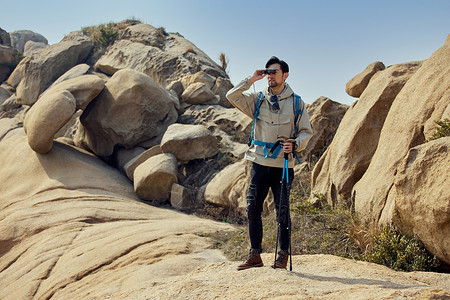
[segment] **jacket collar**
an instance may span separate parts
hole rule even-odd
[[[292,96],[294,92],[293,91],[287,83],[285,83],[285,87],[281,94],[277,96],[279,101],[290,97]],[[263,90],[263,94],[266,99],[270,100],[271,96],[273,96],[274,95],[270,92],[270,88],[268,87],[267,87]]]

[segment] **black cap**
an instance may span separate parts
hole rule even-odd
[[[289,71],[289,67],[287,63],[285,61],[281,60],[275,56],[272,56],[267,62],[265,66],[265,68],[267,68],[271,65],[276,63],[280,64],[282,72],[284,73],[288,73]]]

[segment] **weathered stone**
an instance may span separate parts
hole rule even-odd
[[[169,90],[173,90],[179,99],[181,96],[184,90],[182,83],[179,81],[172,81],[166,88]]]
[[[23,59],[19,64],[17,68],[19,73],[17,76],[22,77],[17,87],[17,103],[28,105],[33,105],[44,90],[49,87],[51,83],[72,67],[82,62],[90,52],[93,46],[93,42],[86,37],[82,37],[64,39],[59,43],[50,46]],[[14,71],[12,75],[16,76]]]
[[[307,111],[304,113],[308,113],[314,134],[308,142],[303,154],[308,157],[308,161],[319,158],[331,143],[342,119],[348,109],[348,106],[334,101],[326,97],[320,97],[314,101],[311,105],[307,106]]]
[[[236,157],[243,158],[244,154],[248,149],[248,140],[250,135],[252,119],[244,114],[236,108],[227,108],[217,105],[203,106],[205,105],[192,105],[179,117],[178,122],[186,124],[191,124],[202,125],[209,129],[218,140],[220,140],[220,144],[224,151],[231,153]]]
[[[146,150],[139,155],[135,157],[129,161],[124,165],[124,170],[128,178],[132,181],[134,180],[134,172],[137,166],[149,159],[149,158],[162,153],[161,147],[158,145]]]
[[[224,207],[235,209],[242,212],[245,211],[246,205],[246,193],[248,186],[248,181],[247,174],[249,174],[250,165],[246,160],[242,160],[226,167],[213,177],[213,179],[207,184],[204,195],[205,202]]]
[[[167,86],[172,81],[181,79],[184,76],[202,71],[214,77],[228,77],[226,73],[218,67],[216,63],[192,43],[176,33],[166,33],[160,28],[156,28],[147,24],[136,24],[138,25],[129,26],[124,30],[123,39],[117,41],[109,47],[107,53],[100,58],[95,65],[94,68],[110,75],[121,69],[130,68],[145,73],[157,82],[163,86]]]
[[[11,97],[10,93],[6,90],[4,88],[0,87],[0,107],[2,106],[3,102],[4,102],[9,98]]]
[[[0,46],[0,83],[7,79],[11,72],[14,68],[17,63],[16,61],[17,59],[17,50],[9,46],[1,45]]]
[[[11,46],[11,41],[9,33],[4,30],[1,27],[0,29],[0,45],[9,46]]]
[[[423,143],[426,138],[424,130],[429,124],[441,119],[450,102],[450,35],[445,44],[427,59],[405,84],[395,99],[384,122],[376,149],[364,174],[352,189],[352,198],[355,204],[356,211],[366,219],[389,223],[389,209],[393,204],[389,202],[388,195],[392,188],[398,167],[411,148]],[[446,250],[450,253],[450,249]]]
[[[187,89],[191,84],[196,83],[204,83],[204,84],[207,88],[208,89],[212,89],[215,83],[216,78],[208,74],[203,71],[201,71],[194,74],[185,76],[180,79],[184,89]]]
[[[20,125],[20,121],[14,118],[1,118],[0,121],[0,141],[12,130],[13,130],[19,127]]]
[[[191,191],[187,188],[183,186],[176,183],[174,183],[171,190],[170,199],[171,206],[175,208],[176,209],[184,211],[188,211],[192,209],[194,204],[194,198]]]
[[[201,125],[188,125],[175,123],[169,126],[161,141],[161,148],[164,153],[172,153],[180,161],[186,162],[191,160],[211,157],[218,153],[218,147],[216,139],[207,128]]]
[[[146,151],[146,149],[142,147],[138,146],[136,146],[129,149],[123,148],[121,148],[114,152],[114,157],[115,165],[118,169],[124,171],[125,173],[125,167],[129,162],[134,160]]]
[[[45,48],[49,46],[47,43],[39,42],[37,42],[30,40],[28,41],[27,41],[24,47],[24,56],[28,56],[32,54],[33,51],[39,50]]]
[[[169,199],[172,185],[177,182],[177,162],[174,155],[167,153],[163,153],[152,157],[136,167],[133,177],[134,177],[134,189],[137,195],[140,199],[150,201],[156,203],[162,203]]]
[[[390,218],[401,231],[409,236],[416,236],[423,242],[427,249],[441,260],[450,265],[450,242],[448,238],[450,234],[450,190],[449,186],[450,162],[450,137],[445,137],[411,148],[407,155],[398,166],[392,189],[388,196],[387,203],[393,204],[391,208],[385,209],[386,213],[391,209]]]
[[[0,141],[0,176],[2,180],[0,187],[0,299],[56,299],[125,298],[136,289],[143,291],[161,278],[155,278],[154,273],[168,279],[195,270],[203,265],[226,260],[221,253],[211,249],[211,239],[202,236],[221,230],[232,230],[231,226],[223,222],[217,222],[182,213],[145,204],[137,198],[128,179],[93,155],[70,146],[56,142],[51,152],[45,155],[37,154],[29,148],[25,137],[13,137]]]
[[[82,75],[77,77],[65,80],[53,86],[43,93],[42,97],[48,92],[53,92],[57,90],[66,90],[72,93],[77,102],[77,109],[84,110],[89,103],[96,97],[98,96],[103,89],[106,83],[102,79],[95,75]]]
[[[52,84],[49,88],[49,89],[58,84],[66,80],[78,77],[82,75],[84,75],[89,71],[90,67],[89,65],[82,63],[84,64],[79,64],[73,67],[67,71],[62,75],[54,82]],[[98,74],[94,74],[99,77]]]
[[[375,73],[381,70],[383,70],[386,68],[382,62],[375,62],[370,64],[360,73],[347,82],[346,87],[346,93],[351,96],[356,98],[360,97],[369,83],[370,80]]]
[[[144,141],[153,140],[153,145],[159,144],[160,139],[168,126],[176,121],[178,114],[175,108],[175,98],[165,89],[160,86],[148,76],[140,72],[128,69],[124,69],[115,73],[105,85],[104,89],[96,99],[86,109],[80,119],[82,125],[76,135],[75,142],[79,147],[90,149],[99,156],[109,156],[113,154],[114,147],[119,146],[126,148],[130,148]]]
[[[76,100],[70,92],[65,90],[59,90],[52,93],[48,93],[37,102],[28,112],[25,117],[24,128],[28,138],[28,142],[31,148],[35,151],[43,154],[49,152],[53,145],[53,139],[55,135],[71,118],[76,111]]]
[[[15,31],[10,33],[11,43],[14,48],[23,53],[25,50],[25,46],[28,41],[31,41],[43,43],[48,45],[48,41],[45,37],[38,33],[28,30],[18,30],[20,31]]]
[[[214,94],[204,83],[198,82],[190,85],[186,88],[182,94],[182,97],[183,101],[189,104],[216,104],[218,103],[218,99]]]
[[[231,82],[228,78],[218,77],[215,82],[215,84],[211,90],[216,95],[218,95],[219,99],[219,105],[229,108],[232,108],[233,106],[228,100],[226,97],[226,94],[233,86]]]
[[[377,73],[373,78],[360,99],[349,108],[342,120],[331,144],[316,165],[312,173],[312,194],[324,194],[330,203],[341,201],[350,202],[352,188],[363,175],[370,163],[373,155],[376,151],[381,130],[394,100],[405,84],[422,64],[418,62],[407,63],[395,65]]]

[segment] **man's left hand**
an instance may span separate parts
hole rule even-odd
[[[284,141],[283,146],[284,153],[292,153],[294,148],[294,143],[292,142],[285,142]]]

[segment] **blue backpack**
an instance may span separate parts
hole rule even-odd
[[[262,103],[263,95],[261,91],[255,104],[254,120],[253,118],[251,133],[248,144],[249,146],[254,145],[263,146],[264,150],[265,158],[269,157],[268,156],[268,148],[270,148],[270,153],[272,153],[271,158],[276,158],[281,148],[281,145],[279,141],[275,143],[270,143],[262,141],[255,140],[253,136],[254,136],[254,127],[259,115],[259,110]],[[297,123],[298,119],[302,117],[303,111],[303,107],[300,107],[301,102],[301,97],[294,93],[294,122],[295,136],[299,135],[298,134],[298,130]],[[299,160],[296,154],[294,153],[295,156],[299,162]]]

